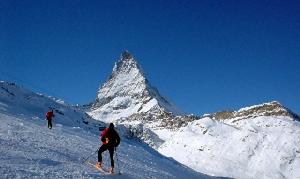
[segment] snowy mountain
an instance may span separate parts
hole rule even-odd
[[[141,113],[145,112],[150,113],[157,113],[166,112],[176,114],[181,114],[182,112],[173,104],[165,98],[161,96],[157,89],[151,86],[144,74],[140,66],[130,53],[126,51],[121,54],[121,58],[115,65],[113,69],[112,73],[107,82],[102,85],[99,89],[96,100],[93,104],[90,112],[88,113],[93,117],[102,121],[113,121],[119,119],[123,117],[128,117],[136,113]]]
[[[101,86],[97,94],[97,98],[88,114],[101,121],[114,121],[125,126],[127,135],[142,141],[146,143],[164,155],[172,158],[196,170],[210,175],[239,178],[300,178],[300,120],[299,116],[277,102],[271,102],[240,109],[237,111],[226,111],[218,112],[200,117],[201,116],[186,115],[160,95],[157,89],[153,88],[146,79],[140,67],[134,59],[127,51],[121,55],[121,59],[116,63],[111,76],[108,81]]]
[[[182,163],[196,170],[207,174],[238,178],[292,178],[300,178],[300,124],[298,116],[277,102],[272,102],[241,109],[229,112],[227,111],[213,114],[188,123],[188,125],[181,127],[176,130],[168,130],[163,132],[168,134],[163,143],[157,149],[160,153],[173,158]],[[154,129],[153,131],[159,136],[164,135],[161,130]]]
[[[236,122],[243,119],[253,118],[261,116],[286,116],[291,118],[294,120],[300,121],[300,117],[296,114],[276,101],[273,101],[273,102],[256,105],[249,107],[243,108],[237,111],[224,111],[215,113],[209,116],[212,118],[218,120],[225,120],[234,119],[236,120],[232,122]]]
[[[300,121],[299,116],[277,102],[271,102],[240,109],[237,111],[227,111],[219,112],[201,117],[189,116],[183,116],[140,114],[135,114],[125,119],[118,121],[127,127],[131,136],[138,138],[151,146],[165,156],[171,157],[183,164],[187,165],[197,171],[211,175],[245,179],[243,178],[300,178]]]
[[[107,176],[103,176],[95,169],[87,165],[82,163],[82,159],[95,152],[99,145],[99,134],[98,127],[106,124],[89,117],[86,113],[59,100],[39,94],[34,93],[14,84],[0,81],[0,143],[1,147],[0,168],[1,178],[107,178]],[[208,176],[198,173],[171,159],[163,156],[146,145],[121,135],[122,141],[118,149],[118,160],[116,160],[116,171],[120,171],[124,174],[117,178],[213,178]],[[44,118],[44,114],[49,109],[55,109],[54,127],[51,130],[47,128]],[[104,165],[108,168],[109,162],[108,153],[104,153]],[[124,129],[122,126],[117,126],[117,130],[122,134]],[[96,162],[96,154],[91,159],[92,162]]]

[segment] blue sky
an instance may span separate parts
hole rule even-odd
[[[138,60],[152,85],[158,88],[161,93],[169,98],[186,112],[197,114],[209,113],[227,109],[233,109],[269,101],[277,100],[299,114],[300,110],[300,5],[299,1],[279,1],[275,0],[241,1],[222,0],[212,1],[184,1],[168,0],[138,1],[112,0],[108,1],[92,0],[88,1],[78,0],[25,1],[9,0],[1,0],[0,8],[0,80],[15,82],[35,91],[59,97],[72,104],[85,104],[95,99],[97,89],[109,76],[115,61],[119,58],[120,54],[124,49],[128,49]]]

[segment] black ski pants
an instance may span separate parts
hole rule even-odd
[[[111,167],[114,168],[114,158],[113,160],[114,152],[114,147],[107,144],[104,144],[99,148],[98,153],[98,162],[102,163],[102,153],[107,150],[109,151],[111,163]]]
[[[52,129],[52,119],[47,119],[48,123],[48,128],[51,129]]]

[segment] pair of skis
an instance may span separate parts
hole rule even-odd
[[[105,169],[97,166],[98,165],[94,164],[88,160],[84,162],[98,170],[102,175],[122,175],[121,172],[116,173],[112,173]]]

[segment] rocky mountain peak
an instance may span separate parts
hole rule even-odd
[[[96,118],[115,120],[123,117],[127,117],[133,114],[142,112],[165,111],[175,113],[179,113],[180,110],[178,109],[166,99],[162,97],[156,88],[152,87],[146,78],[141,67],[134,58],[128,51],[124,51],[121,55],[119,60],[115,64],[111,75],[107,82],[106,82],[98,89],[96,101],[93,104],[91,110],[92,110],[91,115]]]
[[[122,52],[121,57],[122,60],[131,59],[133,59],[133,56],[128,52],[130,51],[126,50]]]
[[[142,70],[139,64],[138,63],[130,53],[126,50],[121,55],[119,60],[115,63],[112,74],[111,78],[112,78],[118,74],[130,74],[135,73],[133,74],[138,74],[144,78],[144,75]]]

